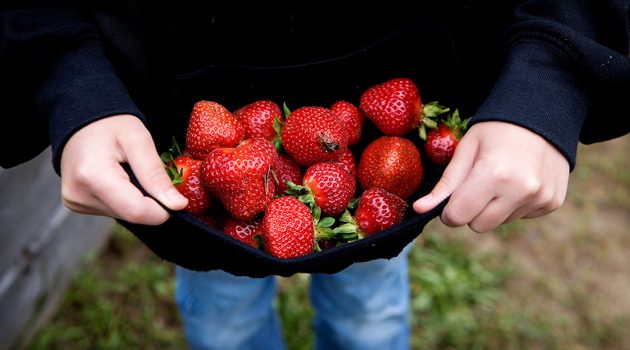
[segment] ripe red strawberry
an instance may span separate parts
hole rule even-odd
[[[363,189],[367,190],[375,187],[382,188],[404,199],[409,198],[419,187],[423,179],[423,168],[419,151],[415,145],[407,139],[394,136],[382,136],[377,139],[367,146],[363,152],[360,159],[358,169],[358,179]]]
[[[193,214],[200,215],[206,212],[211,207],[211,198],[210,194],[202,184],[200,174],[200,169],[201,161],[188,156],[177,156],[170,165],[168,172],[174,185],[179,192],[188,199],[188,205],[183,209]]]
[[[346,149],[348,144],[348,136],[342,124],[333,112],[329,109],[321,107],[302,107],[293,111],[287,118],[282,129],[282,144],[287,153],[300,165],[307,166],[317,163],[337,160]]]
[[[383,230],[401,222],[405,217],[408,206],[404,200],[389,192],[380,188],[372,188],[363,192],[359,199],[355,215],[355,219],[360,233],[364,236],[368,236]]]
[[[302,183],[308,192],[312,194],[315,204],[320,207],[322,214],[332,216],[338,216],[346,209],[356,190],[356,181],[348,172],[338,165],[330,163],[318,163],[311,166],[306,170]]]
[[[337,161],[331,162],[332,163],[340,166],[350,174],[351,174],[355,181],[357,177],[357,173],[355,157],[350,149],[347,149],[341,156]]]
[[[203,182],[213,195],[221,201],[228,212],[234,217],[243,221],[252,221],[256,215],[262,212],[271,201],[275,192],[273,177],[270,173],[278,158],[278,155],[273,145],[267,140],[260,138],[244,140],[240,145],[234,148],[224,148],[216,149],[209,154],[202,163],[201,173]]]
[[[422,104],[419,92],[415,84],[410,79],[404,78],[395,78],[371,87],[364,92],[360,98],[360,107],[365,113],[366,117],[373,121],[376,126],[386,135],[399,136],[406,134],[419,126],[422,110]]]
[[[217,148],[224,147],[234,147],[245,138],[245,128],[225,107],[215,102],[209,101],[200,101],[195,103],[188,123],[188,127],[186,137],[186,149],[195,159],[203,159],[208,153]]]
[[[252,138],[261,137],[273,142],[280,137],[277,131],[274,127],[274,123],[281,123],[285,120],[284,116],[281,112],[279,107],[275,102],[267,100],[260,100],[249,104],[237,110],[232,115],[243,124],[246,131],[246,138]]]
[[[161,158],[165,166],[167,172],[173,184],[180,193],[188,199],[188,205],[183,209],[199,217],[206,213],[211,206],[212,202],[211,196],[202,183],[200,173],[201,161],[193,158],[187,154],[183,155],[174,137],[172,140],[172,147],[167,151],[161,154]]]
[[[349,102],[341,100],[334,103],[330,108],[337,116],[341,121],[345,128],[348,135],[348,145],[354,145],[358,143],[361,137],[362,126],[364,119],[364,115],[360,108]]]
[[[435,163],[439,165],[445,165],[449,163],[452,158],[456,148],[466,129],[469,118],[463,121],[460,119],[458,110],[456,110],[445,120],[441,121],[436,129],[432,129],[427,133],[427,137],[424,146],[427,157]]]
[[[315,241],[313,221],[311,214],[307,206],[291,196],[282,196],[272,201],[267,208],[261,224],[262,230],[262,237],[265,250],[271,254],[279,258],[291,258],[306,255],[314,252],[315,246]]]
[[[230,236],[255,248],[258,248],[258,244],[254,237],[259,234],[261,234],[260,221],[245,222],[229,217],[224,224],[223,231]]]
[[[424,126],[431,127],[435,127],[435,122],[431,119],[445,112],[449,109],[434,102],[429,103],[423,107],[419,91],[413,81],[407,78],[395,78],[371,87],[362,93],[360,100],[360,107],[364,112],[366,117],[372,121],[380,131],[389,136],[402,136],[419,127],[420,134],[424,134]]]
[[[279,195],[285,194],[285,191],[289,188],[286,184],[287,181],[290,181],[296,184],[300,183],[303,177],[302,170],[298,164],[290,158],[282,154],[279,154],[279,158],[274,167],[273,170],[278,181],[275,187],[275,193]]]

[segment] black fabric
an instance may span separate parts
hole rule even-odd
[[[553,99],[543,86],[517,100],[509,95],[515,91],[497,89],[486,99],[497,78],[505,53],[512,57],[511,47],[533,44],[525,61],[515,60],[516,67],[507,67],[502,86],[521,81],[524,76],[544,77],[546,68],[566,70],[567,77],[564,95],[576,99],[560,101],[555,118],[562,123],[580,125],[579,139],[587,143],[601,141],[627,133],[630,127],[627,116],[619,119],[622,123],[605,123],[610,115],[627,115],[622,103],[630,88],[628,54],[628,0],[584,1],[580,0],[562,1],[538,0],[493,2],[457,0],[417,2],[418,9],[411,11],[407,2],[389,2],[387,7],[360,1],[339,2],[331,1],[307,2],[274,1],[255,4],[245,9],[239,3],[196,1],[170,3],[139,0],[45,1],[5,1],[0,19],[0,112],[20,139],[29,138],[29,142],[12,152],[2,152],[0,165],[7,167],[25,161],[52,143],[56,170],[65,141],[79,128],[98,118],[121,112],[147,117],[150,126],[160,137],[169,127],[174,109],[164,102],[176,77],[227,64],[257,66],[294,65],[340,57],[356,51],[408,25],[441,27],[459,65],[449,86],[464,94],[453,93],[464,110],[473,115],[484,101],[492,108],[477,112],[473,122],[492,119],[515,122],[543,134],[550,115],[541,100]],[[548,140],[560,149],[574,166],[575,132],[550,136]],[[427,57],[443,57],[442,46],[434,47],[421,41],[406,43]],[[543,55],[555,50],[557,56],[542,67],[525,63],[535,61],[543,43],[548,45]],[[67,69],[73,62],[82,64],[106,86],[90,80],[84,69]],[[44,139],[46,123],[55,115],[65,116],[49,124],[49,140]],[[73,111],[63,111],[63,101],[78,101]],[[95,88],[85,90],[71,87],[76,81]],[[50,104],[51,90],[63,93]],[[518,45],[504,47],[502,43],[519,41]],[[3,148],[11,148],[11,143],[1,140]],[[578,106],[579,115],[572,114],[576,109],[563,106]],[[167,142],[168,138],[156,137],[158,143]],[[95,101],[104,101],[86,108]]]
[[[298,273],[336,273],[355,263],[378,259],[390,259],[398,255],[403,248],[419,236],[426,224],[440,215],[448,199],[427,213],[416,214],[411,207],[413,199],[430,191],[439,179],[443,171],[443,167],[435,166],[428,161],[421,150],[424,172],[424,180],[417,192],[408,203],[409,207],[405,220],[399,224],[366,238],[297,258],[285,259],[277,258],[268,253],[245,244],[202,222],[192,215],[184,212],[171,212],[171,217],[165,224],[158,226],[139,225],[119,220],[120,223],[136,235],[146,246],[163,259],[191,270],[202,271],[220,269],[238,276],[263,277],[271,275],[288,276]],[[367,130],[368,134],[365,141],[354,150],[355,155],[378,135],[371,125]],[[148,195],[139,184],[128,166],[125,167],[133,182],[144,194]],[[414,143],[418,144],[417,138],[410,138]]]
[[[287,259],[279,259],[261,250],[256,249],[230,237],[218,230],[205,225],[192,216],[181,212],[175,213],[165,224],[155,227],[132,224],[121,220],[121,224],[130,230],[148,247],[161,258],[190,270],[203,271],[219,269],[238,276],[263,277],[271,275],[288,276],[298,273],[336,273],[355,263],[382,258],[389,259],[398,255],[404,247],[417,237],[428,222],[440,214],[446,202],[423,215],[413,214],[402,223],[372,236],[302,257]]]

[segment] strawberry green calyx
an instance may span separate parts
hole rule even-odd
[[[273,140],[272,143],[278,152],[282,152],[282,141],[281,137],[282,133],[282,128],[283,124],[279,117],[274,117],[273,126],[274,131],[276,132],[276,136]]]
[[[470,121],[471,117],[461,120],[460,115],[458,109],[455,109],[453,113],[448,116],[443,122],[446,125],[450,128],[457,139],[461,139],[461,138],[466,131],[468,126],[468,122]]]
[[[306,199],[307,203],[305,203],[311,212],[313,223],[314,230],[315,248],[316,251],[321,251],[321,248],[318,243],[329,240],[335,238],[335,234],[333,231],[332,227],[335,223],[335,219],[328,216],[321,218],[321,211],[320,207],[316,205],[314,199],[311,200],[313,194],[306,194],[297,198],[301,201]]]
[[[423,105],[423,116],[425,117],[434,118],[450,111],[450,108],[442,105],[440,105],[438,101],[433,101]]]
[[[334,228],[333,231],[335,238],[339,239],[340,241],[349,242],[355,241],[364,238],[364,236],[361,232],[356,221],[352,215],[348,210],[345,210],[343,214],[339,218],[340,225]]]
[[[325,241],[336,237],[332,227],[335,223],[335,219],[331,217],[325,217],[317,220],[314,215],[313,219],[315,234],[315,242]]]
[[[161,153],[162,162],[164,163],[166,171],[170,178],[173,185],[177,185],[186,182],[182,179],[183,175],[183,168],[178,168],[175,161],[172,153],[168,152]]]
[[[449,112],[450,108],[439,104],[438,101],[433,101],[423,105],[422,113],[423,117],[422,116],[421,124],[418,129],[419,135],[422,140],[426,140],[427,133],[426,128],[432,129],[438,126],[437,119],[442,115]]]
[[[288,107],[286,103],[287,102],[283,102],[282,108],[286,119],[287,118],[289,117],[289,116],[292,112]]]
[[[275,116],[273,119],[273,123],[272,127],[276,134],[275,138],[272,141],[272,143],[278,152],[283,152],[282,145],[282,138],[281,140],[282,135],[283,119],[281,119],[281,116]],[[285,101],[282,106],[283,114],[285,119],[291,114],[291,110],[287,106]]]
[[[176,137],[172,137],[171,148],[161,154],[160,157],[171,180],[173,185],[177,185],[186,182],[182,179],[183,175],[183,168],[178,168],[175,161],[175,158],[181,156],[182,154],[181,150],[175,138]]]
[[[313,213],[313,209],[317,206],[315,203],[313,193],[305,186],[296,184],[291,181],[287,181],[286,184],[288,188],[285,193],[294,197],[301,202],[305,204],[311,209],[311,213]]]

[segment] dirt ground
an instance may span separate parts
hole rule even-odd
[[[576,329],[587,330],[590,336],[601,337],[597,345],[615,344],[614,348],[630,348],[630,331],[624,328],[630,325],[630,158],[630,136],[591,145],[579,145],[577,165],[571,175],[566,203],[557,211],[542,218],[518,221],[500,228],[494,233],[479,235],[465,228],[457,229],[448,228],[435,219],[424,231],[462,238],[477,251],[507,254],[519,268],[509,281],[506,290],[515,305],[521,305],[531,311],[552,315],[558,323],[556,338],[578,339],[569,333]],[[575,344],[564,344],[571,348],[584,348]]]

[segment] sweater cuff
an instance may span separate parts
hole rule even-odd
[[[129,95],[125,87],[116,74],[100,44],[94,40],[74,50],[61,54],[53,64],[48,78],[38,92],[38,106],[43,113],[48,116],[49,136],[52,148],[53,160],[53,166],[57,174],[61,176],[60,169],[61,156],[64,147],[69,138],[77,131],[88,124],[105,117],[123,114],[130,114],[139,117],[146,125],[146,120]]]
[[[576,68],[568,66],[564,53],[557,48],[545,42],[533,39],[526,39],[512,44],[502,73],[488,98],[473,117],[470,124],[486,121],[505,121],[524,127],[538,134],[556,147],[567,159],[572,171],[575,166],[577,147],[581,128],[587,113],[589,103],[584,83],[579,80],[574,72]]]

